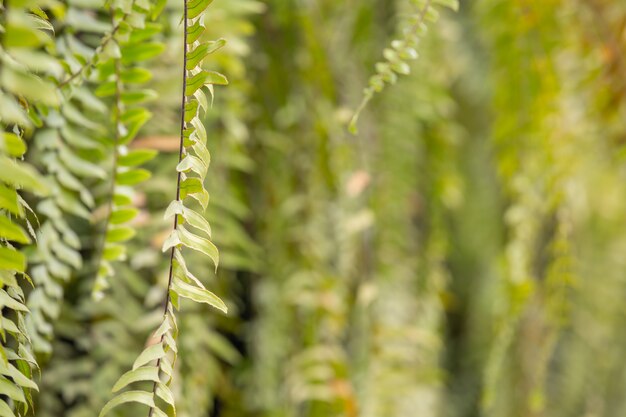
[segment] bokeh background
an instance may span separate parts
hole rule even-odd
[[[178,358],[174,385],[179,417],[618,417],[626,416],[626,95],[626,2],[610,0],[464,0],[458,13],[443,11],[421,42],[410,73],[374,97],[359,119],[359,134],[351,135],[346,128],[374,66],[413,10],[408,0],[215,0],[207,14],[208,38],[225,38],[229,45],[212,56],[211,67],[227,75],[231,85],[219,88],[206,123],[213,160],[207,182],[211,200],[207,215],[223,259],[216,277],[209,262],[199,257],[193,267],[230,306],[228,316],[194,303],[182,303]],[[165,52],[149,64],[160,99],[148,105],[154,115],[132,146],[159,150],[159,156],[147,166],[154,176],[141,187],[134,204],[143,211],[134,223],[140,233],[131,243],[129,262],[118,265],[109,296],[97,304],[90,297],[92,270],[79,271],[67,284],[63,305],[43,369],[35,415],[42,417],[92,417],[110,397],[110,388],[141,351],[160,318],[168,260],[159,250],[172,225],[161,216],[175,192],[181,54],[180,1],[171,1],[163,13]],[[77,219],[72,226],[84,238],[91,226]],[[117,417],[136,416],[134,408],[114,410]],[[76,9],[94,7],[88,0],[75,3]]]

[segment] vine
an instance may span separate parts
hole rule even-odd
[[[417,48],[420,38],[424,36],[428,30],[426,22],[435,23],[439,17],[439,13],[434,6],[439,5],[457,11],[459,7],[459,0],[408,0],[413,9],[407,25],[401,30],[401,38],[391,42],[391,47],[383,50],[384,61],[378,62],[375,66],[376,74],[370,77],[368,85],[364,90],[362,100],[349,123],[349,129],[353,134],[357,134],[357,124],[361,113],[375,94],[382,92],[386,84],[395,84],[399,75],[406,75],[410,74],[409,62],[418,58]]]

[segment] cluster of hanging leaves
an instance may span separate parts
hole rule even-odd
[[[368,84],[363,93],[363,98],[349,124],[349,129],[353,134],[357,134],[357,124],[361,113],[375,93],[380,93],[384,88],[386,84],[395,84],[399,75],[410,75],[410,61],[418,58],[417,48],[420,40],[428,31],[427,23],[435,23],[439,18],[439,12],[435,6],[442,6],[457,11],[459,7],[459,0],[409,0],[412,10],[400,33],[400,38],[392,41],[389,47],[384,49],[383,54],[385,60],[375,65],[376,74],[370,77]]]

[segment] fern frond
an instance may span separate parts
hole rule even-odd
[[[437,5],[457,11],[459,4],[458,0],[408,0],[413,10],[407,24],[401,31],[401,38],[391,42],[390,48],[386,48],[383,52],[384,60],[375,65],[376,74],[370,77],[368,84],[363,93],[363,98],[349,124],[349,129],[353,134],[357,134],[357,124],[361,113],[375,94],[382,92],[386,84],[395,84],[399,75],[407,75],[411,72],[409,62],[418,58],[417,46],[421,37],[425,35],[428,29],[427,22],[433,23],[438,20],[439,14],[435,7]]]
[[[142,403],[150,408],[149,415],[166,416],[166,410],[174,407],[174,398],[169,388],[173,377],[173,370],[178,350],[176,342],[178,332],[174,310],[179,308],[179,298],[186,298],[201,303],[206,303],[226,313],[227,308],[221,299],[205,288],[201,281],[190,272],[182,252],[185,247],[210,257],[216,269],[219,263],[219,252],[210,239],[212,230],[202,215],[208,204],[208,193],[203,184],[210,162],[210,155],[206,147],[206,132],[200,116],[208,107],[208,101],[203,90],[206,85],[212,96],[214,84],[227,84],[226,78],[217,72],[203,70],[200,66],[203,58],[222,46],[201,42],[196,35],[190,35],[190,28],[201,26],[202,13],[213,0],[185,0],[183,21],[184,31],[184,60],[183,65],[179,160],[177,167],[177,186],[176,197],[164,215],[174,217],[173,231],[163,244],[163,252],[170,251],[170,263],[167,292],[163,320],[153,337],[157,342],[144,350],[128,373],[122,376],[115,387],[119,389],[133,383],[153,381],[152,391],[126,391],[113,398],[101,411],[100,417],[105,415],[114,408],[126,402]],[[189,197],[197,202],[191,203]]]
[[[89,54],[90,48],[84,44],[80,45],[73,27],[69,27],[73,21],[89,13],[74,6],[68,6],[66,18],[59,18],[56,22],[56,49],[58,55],[48,57],[61,69],[53,74],[60,103],[58,107],[41,115],[42,125],[35,135],[35,148],[45,174],[50,195],[38,203],[37,212],[44,218],[39,233],[39,244],[34,248],[33,265],[30,271],[37,286],[29,295],[27,304],[33,313],[26,319],[26,324],[31,333],[34,352],[50,355],[52,348],[50,341],[54,337],[52,323],[58,319],[64,295],[64,287],[76,271],[82,268],[84,263],[81,243],[78,235],[70,225],[78,217],[88,222],[96,205],[91,189],[106,178],[106,171],[101,167],[104,151],[100,138],[106,131],[99,116],[107,111],[107,106],[93,94],[93,85],[81,82],[70,89],[59,89],[62,81],[77,63],[78,49],[83,54]],[[100,22],[93,22],[91,17],[91,26],[86,29],[90,31],[107,30]]]
[[[110,171],[112,175],[106,202],[106,212],[104,222],[104,234],[97,262],[97,274],[92,290],[92,297],[97,300],[101,299],[109,286],[108,279],[113,273],[113,262],[126,259],[126,249],[124,242],[134,236],[134,228],[129,224],[139,212],[132,204],[133,186],[150,179],[150,171],[137,167],[157,156],[155,151],[134,149],[129,151],[129,146],[141,128],[151,118],[151,113],[142,106],[147,102],[155,98],[157,93],[152,90],[139,88],[153,77],[151,72],[141,63],[156,56],[163,48],[162,44],[151,42],[151,35],[161,27],[157,24],[147,22],[151,11],[149,7],[141,8],[137,2],[132,20],[123,36],[113,36],[113,45],[120,52],[108,60],[101,62],[97,69],[101,83],[98,92],[100,97],[113,96],[111,147],[112,158]],[[122,4],[112,7],[113,26],[119,25],[115,18],[116,14],[121,14],[123,20],[126,15]],[[143,48],[147,47],[156,53],[146,54]]]
[[[33,166],[23,160],[27,148],[24,138],[32,133],[33,127],[39,124],[38,111],[58,104],[58,97],[51,82],[36,74],[29,62],[29,58],[40,55],[39,49],[51,43],[48,31],[50,25],[47,20],[29,13],[30,5],[18,2],[7,2],[0,5],[0,113],[0,216],[0,305],[2,312],[0,319],[0,404],[0,414],[8,416],[23,415],[33,406],[32,390],[38,390],[32,374],[37,364],[30,352],[31,348],[30,333],[25,324],[25,318],[29,312],[26,304],[24,292],[17,279],[19,275],[33,284],[26,272],[27,260],[20,247],[32,243],[31,236],[17,220],[25,221],[32,234],[25,210],[32,211],[20,194],[23,190],[43,196],[49,194],[45,182]],[[40,62],[42,72],[47,72],[50,61],[44,58]]]

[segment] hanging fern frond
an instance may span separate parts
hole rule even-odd
[[[50,192],[49,197],[37,203],[37,211],[42,217],[42,225],[39,232],[39,244],[34,248],[33,265],[30,272],[37,286],[29,295],[27,304],[33,313],[28,316],[26,323],[31,333],[34,352],[50,355],[52,348],[50,342],[53,336],[53,323],[59,316],[64,294],[64,286],[72,277],[73,273],[84,265],[80,237],[71,226],[77,218],[89,222],[96,203],[91,189],[106,178],[106,172],[100,165],[105,152],[100,139],[106,130],[102,124],[101,115],[107,112],[107,106],[93,94],[93,84],[85,83],[82,78],[69,88],[60,88],[69,71],[83,58],[90,56],[95,48],[78,41],[83,30],[89,33],[104,33],[109,26],[99,21],[94,21],[87,10],[70,4],[65,13],[59,13],[55,23],[57,55],[49,57],[61,69],[53,74],[60,104],[41,116],[43,125],[35,134],[36,157],[42,164]],[[75,27],[75,22],[81,18],[90,24]]]
[[[209,257],[217,269],[219,262],[218,250],[211,241],[211,228],[202,213],[208,205],[209,195],[204,186],[204,181],[210,162],[210,155],[206,147],[207,135],[200,115],[209,105],[202,87],[206,86],[213,97],[213,84],[224,85],[228,82],[222,74],[202,69],[201,64],[204,58],[221,47],[225,42],[202,42],[198,39],[203,30],[202,15],[212,0],[185,0],[183,21],[184,33],[184,50],[179,156],[176,198],[169,206],[165,214],[166,218],[174,217],[173,231],[163,244],[163,252],[170,251],[170,262],[167,291],[163,321],[152,337],[157,342],[148,346],[139,356],[133,365],[133,369],[122,376],[114,386],[114,392],[134,383],[153,382],[152,390],[128,390],[117,395],[103,407],[99,416],[104,416],[117,406],[130,402],[143,404],[149,407],[149,416],[167,416],[165,409],[174,409],[174,397],[169,387],[171,383],[178,350],[176,341],[178,330],[174,311],[179,308],[180,298],[185,298],[201,303],[206,303],[226,313],[227,307],[221,299],[206,289],[200,280],[188,269],[183,253],[183,248],[191,249]]]
[[[132,204],[133,187],[149,179],[151,175],[149,171],[138,167],[156,156],[156,151],[140,149],[129,150],[129,146],[141,128],[151,118],[151,113],[143,107],[145,103],[156,98],[157,94],[152,90],[139,88],[152,78],[152,73],[142,63],[155,57],[163,50],[163,44],[151,41],[153,33],[158,33],[161,29],[158,23],[147,22],[151,11],[149,4],[137,2],[133,9],[133,19],[129,21],[128,28],[124,34],[114,34],[111,46],[116,52],[112,58],[99,64],[97,68],[101,84],[95,92],[100,97],[113,96],[112,117],[112,130],[110,144],[112,157],[110,170],[112,174],[109,190],[105,197],[106,203],[103,240],[97,262],[97,274],[92,290],[92,296],[97,300],[101,299],[109,286],[108,279],[114,272],[112,262],[126,259],[126,248],[123,242],[132,238],[136,232],[129,224],[139,212]],[[124,19],[127,15],[124,10],[124,6],[121,2],[111,9],[114,27],[121,24],[115,19]]]
[[[25,294],[17,279],[19,275],[33,285],[26,272],[27,258],[19,246],[31,244],[34,231],[27,218],[25,210],[32,211],[20,194],[24,190],[44,197],[48,192],[45,181],[31,164],[23,161],[27,148],[24,138],[32,133],[33,127],[40,125],[41,121],[37,115],[39,111],[58,104],[58,99],[53,84],[42,76],[54,68],[54,62],[41,52],[41,48],[51,44],[51,25],[47,20],[28,11],[38,6],[36,2],[6,2],[0,4],[0,95],[0,211],[0,307],[2,311],[0,319],[0,395],[0,414],[11,417],[24,415],[33,406],[32,391],[38,389],[33,377],[33,370],[38,366],[30,351],[30,335],[24,321],[29,311],[26,305]],[[21,225],[20,221],[25,222],[28,230]],[[40,65],[32,65],[35,58],[41,58],[35,61]]]
[[[375,94],[382,92],[386,84],[395,84],[399,75],[406,75],[410,73],[409,61],[417,59],[418,55],[417,48],[420,38],[425,35],[428,29],[427,22],[434,23],[439,19],[439,13],[434,6],[442,6],[457,11],[459,7],[459,0],[409,0],[412,11],[407,23],[401,31],[401,38],[391,42],[391,47],[383,50],[384,61],[378,62],[375,66],[376,74],[370,77],[368,85],[363,91],[364,96],[349,124],[349,129],[353,134],[357,134],[357,125],[360,114]]]

